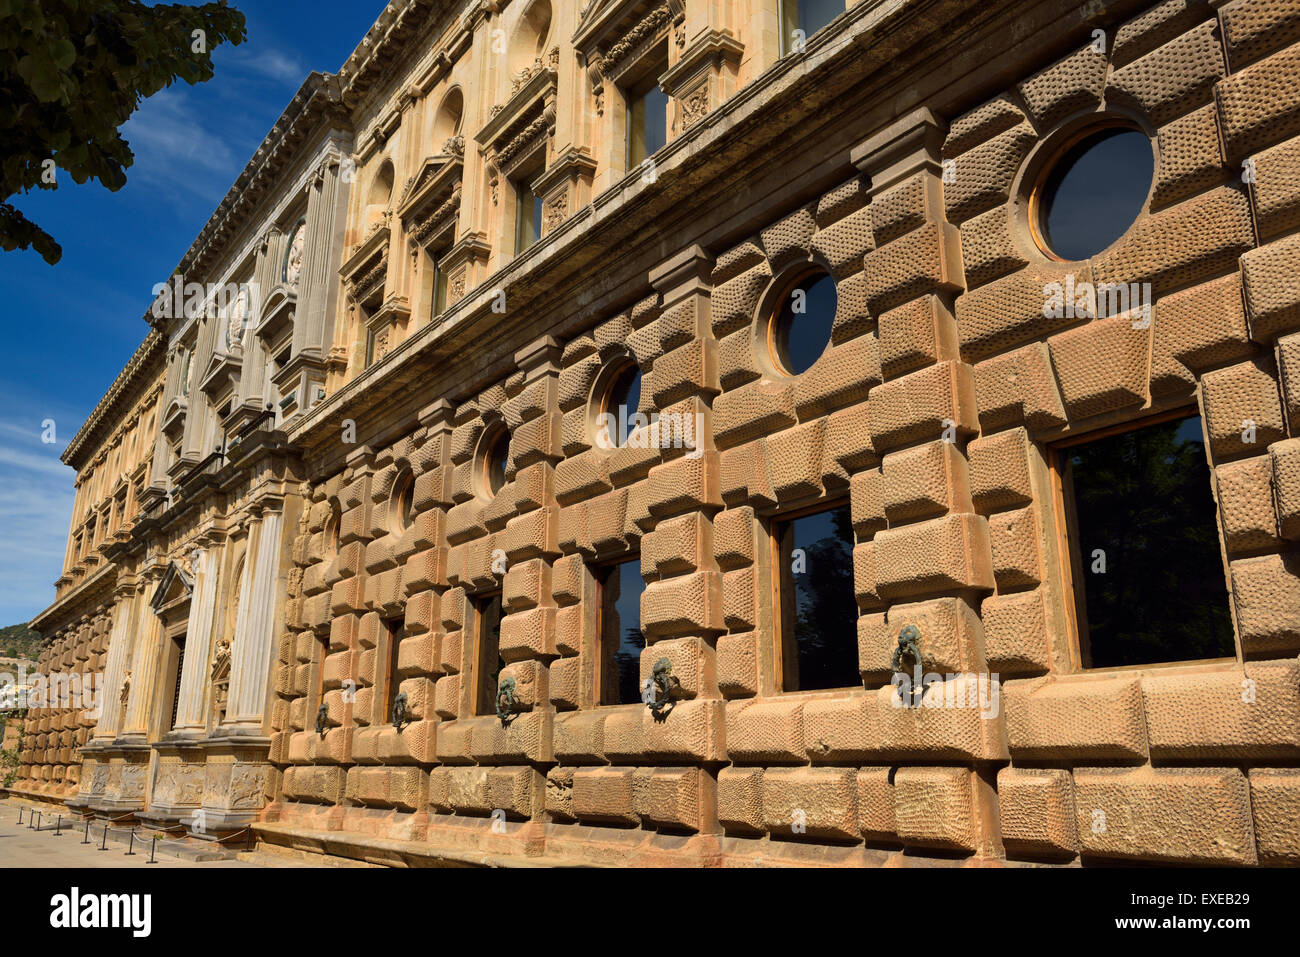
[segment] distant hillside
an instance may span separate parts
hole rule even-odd
[[[23,623],[0,628],[0,657],[23,657],[31,659],[36,659],[39,653],[41,636]]]

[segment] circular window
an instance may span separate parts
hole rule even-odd
[[[339,506],[334,503],[324,529],[325,554],[331,557],[337,554],[339,547],[341,516]]]
[[[1032,196],[1030,215],[1037,241],[1046,254],[1063,261],[1085,260],[1105,250],[1126,232],[1144,208],[1154,174],[1154,155],[1149,138],[1134,126],[1111,125],[1088,132],[1070,142],[1048,166]]]
[[[400,532],[406,529],[410,522],[413,499],[414,478],[411,472],[405,471],[398,479],[394,486],[394,490],[390,502],[390,514],[389,529],[393,532]]]
[[[642,371],[635,362],[628,362],[616,373],[606,393],[599,430],[602,442],[607,440],[609,447],[621,447],[627,445],[630,435],[640,426],[647,423],[637,415],[641,404],[642,382]]]
[[[773,317],[768,329],[768,347],[770,356],[777,367],[788,375],[799,375],[808,370],[824,353],[830,341],[837,305],[835,282],[829,273],[819,269],[804,274],[789,286],[775,304]]]
[[[487,436],[480,459],[480,467],[478,479],[480,497],[489,499],[496,495],[506,482],[506,471],[509,447],[509,433],[503,428],[498,428]]]

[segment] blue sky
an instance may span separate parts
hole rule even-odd
[[[181,82],[145,101],[123,130],[136,156],[125,187],[113,194],[94,182],[79,187],[64,176],[59,189],[16,197],[15,204],[63,245],[63,261],[51,268],[34,252],[0,252],[0,320],[9,354],[0,383],[0,626],[28,620],[54,600],[53,582],[60,574],[73,498],[74,472],[58,460],[60,454],[148,331],[143,319],[154,284],[166,279],[311,69],[336,72],[386,5],[383,0],[231,0],[247,16],[247,41],[214,51],[215,78],[194,88]],[[43,442],[44,420],[54,420],[54,442]]]

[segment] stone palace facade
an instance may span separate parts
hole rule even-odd
[[[310,75],[151,305],[145,341],[65,452],[78,488],[63,577],[33,626],[45,636],[41,669],[103,690],[93,711],[54,701],[29,711],[15,792],[103,820],[137,820],[192,841],[261,843],[394,865],[535,862],[670,866],[1155,863],[1297,865],[1300,857],[1300,0],[393,0],[338,73]]]

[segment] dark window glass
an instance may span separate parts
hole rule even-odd
[[[496,495],[506,482],[506,470],[509,446],[509,434],[502,430],[493,440],[488,450],[484,465],[485,470],[484,474],[485,490],[489,495]]]
[[[796,30],[801,32],[805,41],[846,10],[845,0],[781,0],[783,27],[782,56],[795,49]]]
[[[1077,617],[1085,666],[1098,668],[1235,656],[1235,645],[1200,417],[1195,415],[1099,439],[1063,450],[1063,488],[1070,520]]]
[[[601,656],[600,703],[604,705],[630,704],[641,701],[639,681],[641,652],[647,645],[640,628],[640,602],[645,586],[640,569],[640,560],[636,559],[606,568],[601,581]]]
[[[849,505],[845,504],[826,511],[780,523],[776,527],[780,577],[779,591],[782,641],[783,690],[788,691],[855,687],[861,684],[858,662],[857,633],[858,611],[855,596],[852,553],[854,541]]]
[[[610,390],[605,411],[616,423],[616,428],[611,428],[609,438],[615,445],[622,446],[626,444],[629,436],[636,426],[635,418],[641,402],[642,374],[639,366],[632,364],[624,368],[616,378]]]
[[[788,374],[797,375],[806,371],[821,357],[829,343],[837,305],[837,295],[833,278],[825,272],[816,272],[805,277],[791,287],[778,304],[772,331],[772,346],[775,360]]]
[[[440,265],[435,263],[434,269],[433,310],[433,316],[438,316],[445,312],[448,304],[447,300],[448,292],[447,275]]]
[[[476,666],[477,688],[473,713],[480,715],[495,714],[498,683],[501,670],[506,666],[499,654],[500,628],[502,613],[501,594],[484,597],[475,603],[476,613]]]
[[[628,150],[627,163],[629,171],[638,165],[664,145],[667,139],[667,118],[668,96],[653,80],[649,85],[633,95],[630,99],[628,113]],[[651,72],[657,77],[667,67],[661,67]]]
[[[1144,207],[1154,172],[1152,145],[1146,135],[1135,129],[1112,127],[1091,134],[1072,146],[1054,165],[1043,182],[1040,195],[1039,228],[1048,249],[1061,259],[1069,261],[1086,259],[1106,249],[1127,231]]]
[[[522,253],[541,238],[542,220],[542,197],[534,193],[526,180],[521,180],[516,187],[516,254]]]
[[[393,500],[392,524],[390,531],[400,532],[408,528],[413,500],[413,489],[414,483],[413,476],[408,473],[398,479],[398,490]]]
[[[174,639],[175,648],[174,652],[175,656],[174,686],[170,717],[168,723],[168,729],[174,729],[178,718],[180,694],[185,652],[185,639],[183,635]]]
[[[391,721],[393,705],[400,690],[401,677],[399,671],[399,648],[400,642],[404,636],[404,619],[398,618],[383,622],[388,638],[388,663],[387,686],[385,690],[386,710],[381,720],[385,723]]]

